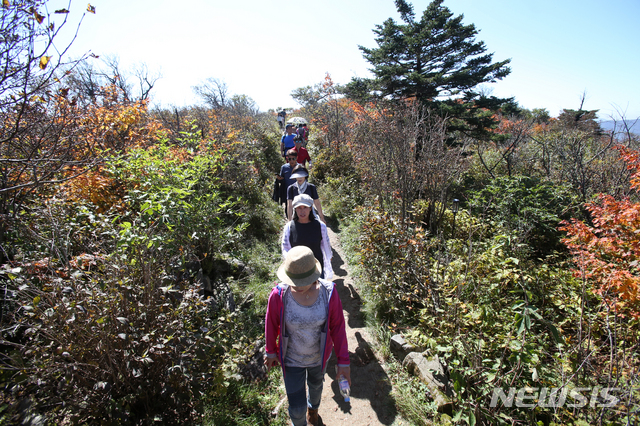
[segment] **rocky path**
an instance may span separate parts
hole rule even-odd
[[[361,300],[356,287],[347,267],[338,234],[329,229],[329,234],[334,254],[332,261],[334,272],[334,279],[342,301],[345,317],[350,356],[352,385],[350,402],[345,402],[339,392],[338,385],[335,379],[335,356],[329,361],[319,413],[325,426],[371,426],[378,425],[409,426],[408,422],[400,418],[396,411],[390,383],[382,360],[378,358],[372,348],[373,342],[366,329],[361,314]]]

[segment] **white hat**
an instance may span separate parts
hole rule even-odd
[[[300,194],[296,196],[295,196],[292,204],[294,209],[299,206],[303,206],[312,207],[313,205],[313,200],[309,195],[305,194]]]
[[[286,256],[284,263],[279,268],[277,272],[278,278],[285,283],[297,287],[303,287],[311,284],[320,278],[322,271],[320,263],[315,257],[311,249],[305,246],[297,246],[290,249]]]
[[[305,177],[305,178],[309,176],[307,169],[302,166],[298,165],[292,173],[290,177],[292,179],[302,178]]]

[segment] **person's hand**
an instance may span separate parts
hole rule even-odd
[[[278,175],[276,175],[276,179],[279,180],[285,179],[281,176],[279,175]]]
[[[266,354],[264,357],[264,363],[267,367],[267,371],[276,366],[280,364],[279,363],[277,357],[268,357]]]
[[[342,367],[338,366],[336,371],[337,377],[338,378],[342,375],[345,377],[349,384],[349,386],[351,386],[350,367],[351,366]]]

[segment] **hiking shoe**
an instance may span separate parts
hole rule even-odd
[[[315,426],[319,426],[319,422],[318,409],[308,409],[307,419],[307,423],[310,425]]]

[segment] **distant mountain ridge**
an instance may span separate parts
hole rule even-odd
[[[599,123],[603,130],[608,131],[612,131],[615,129],[616,133],[622,132],[626,132],[626,129],[629,128],[630,132],[636,134],[640,134],[640,118],[633,120],[621,120],[613,121],[615,120],[600,121]]]

